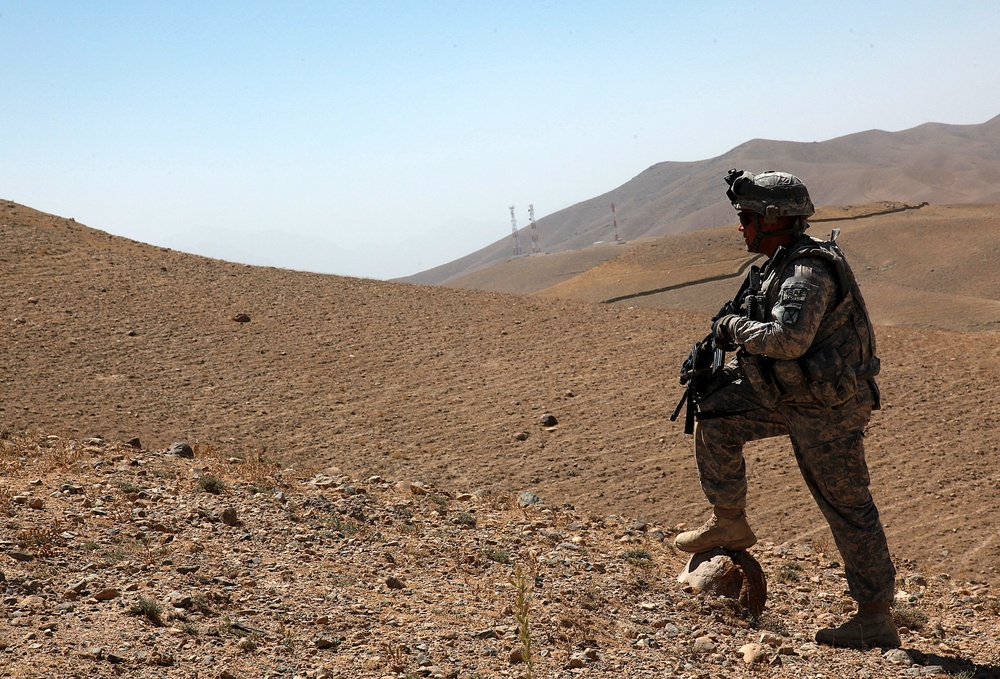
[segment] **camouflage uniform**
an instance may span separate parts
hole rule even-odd
[[[873,378],[878,369],[873,333],[857,284],[838,247],[801,235],[770,259],[762,274],[763,282],[748,316],[733,317],[729,328],[736,342],[744,347],[737,361],[726,366],[724,377],[699,400],[695,435],[695,452],[703,489],[712,506],[745,508],[747,489],[743,449],[746,442],[781,435],[789,436],[802,476],[829,524],[844,562],[851,594],[860,603],[892,601],[895,575],[879,514],[869,491],[869,475],[864,453],[863,434],[879,395]],[[756,360],[768,384],[751,383],[746,368]]]

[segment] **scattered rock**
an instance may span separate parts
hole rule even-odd
[[[766,662],[767,658],[767,652],[762,644],[752,643],[743,646],[738,650],[743,656],[744,662],[749,665]]]
[[[247,323],[251,321],[250,315],[243,313],[236,313],[232,318],[232,320],[238,323]]]
[[[692,645],[692,651],[695,653],[709,653],[715,651],[717,646],[713,639],[708,636],[702,636],[695,639]]]
[[[232,526],[240,526],[242,523],[238,516],[235,508],[231,507],[228,507],[222,511],[222,520],[225,525]]]
[[[85,647],[79,654],[81,658],[92,660],[100,660],[104,658],[104,651],[103,647],[96,646],[98,647]]]
[[[685,568],[678,576],[677,581],[691,586],[695,592],[706,592],[734,598],[738,596],[742,583],[742,574],[736,569],[729,552],[721,549],[714,549],[703,553],[692,554]]]
[[[883,654],[883,658],[888,662],[895,665],[910,666],[914,665],[915,663],[911,656],[904,649],[890,649]]]
[[[339,639],[332,638],[327,636],[322,635],[316,638],[315,645],[317,649],[335,649],[340,646],[341,642]]]
[[[171,652],[160,649],[155,649],[150,653],[149,660],[150,664],[163,667],[173,666],[175,662],[175,657]]]
[[[775,647],[781,646],[784,640],[780,635],[766,631],[761,633],[760,638],[760,643]]]
[[[120,593],[118,589],[114,588],[105,588],[96,592],[92,597],[97,601],[107,601],[118,597]]]
[[[175,442],[168,448],[167,453],[186,459],[193,459],[195,455],[192,447],[187,442]]]
[[[550,413],[545,413],[540,418],[541,425],[545,427],[553,427],[557,425],[558,421],[556,417]]]
[[[192,606],[193,597],[176,591],[172,591],[164,598],[167,604],[176,608],[182,608],[186,609]]]
[[[518,495],[518,506],[525,507],[536,505],[542,502],[540,497],[534,493],[529,491],[524,491]]]
[[[984,665],[992,661],[1000,618],[990,615],[997,599],[987,586],[909,575],[903,565],[899,577],[917,607],[935,614],[917,633],[907,634],[905,654],[839,652],[808,642],[815,629],[851,608],[842,580],[821,552],[787,545],[787,558],[775,558],[768,542],[753,551],[772,575],[794,560],[796,581],[781,581],[768,618],[753,620],[734,611],[733,601],[661,578],[688,558],[654,535],[656,529],[630,517],[593,515],[566,505],[543,505],[532,492],[523,506],[516,496],[449,491],[418,484],[424,495],[383,480],[354,481],[342,473],[324,472],[331,484],[292,469],[266,475],[281,483],[262,492],[248,464],[223,467],[231,491],[224,499],[190,491],[191,466],[217,467],[226,454],[205,456],[207,465],[192,465],[175,455],[144,454],[149,464],[131,464],[138,456],[126,448],[94,439],[51,474],[29,456],[4,456],[4,487],[27,489],[0,520],[0,552],[9,555],[0,577],[0,600],[7,625],[0,634],[0,651],[13,676],[27,675],[39,657],[59,668],[52,676],[153,674],[236,678],[253,676],[251,664],[275,666],[273,673],[310,679],[337,676],[394,676],[461,677],[473,665],[494,667],[514,677],[525,674],[525,655],[518,639],[511,577],[515,564],[527,565],[533,619],[540,620],[533,656],[536,677],[635,670],[635,676],[723,677],[771,671],[766,664],[803,674],[864,679],[942,674],[940,667],[921,664],[957,654]],[[600,637],[601,659],[593,641],[547,643],[547,632],[584,640],[592,628]],[[632,564],[621,557],[629,548],[650,553],[649,566]],[[228,508],[254,532],[226,529]],[[45,530],[57,538],[42,546],[23,541]],[[41,513],[27,510],[35,496],[46,501]],[[34,552],[34,562],[18,562],[11,554]],[[734,552],[728,565],[749,576]],[[157,601],[162,603],[162,625],[152,618]],[[639,543],[622,545],[623,532]]]

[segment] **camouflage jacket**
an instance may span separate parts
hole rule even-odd
[[[751,356],[776,391],[772,400],[799,402],[817,401],[826,405],[841,403],[855,394],[859,382],[873,378],[879,371],[873,328],[857,282],[842,252],[834,241],[821,241],[802,235],[776,253],[766,264],[762,272],[760,290],[752,290],[744,305],[745,316],[735,319],[730,326],[737,343],[743,347],[739,357],[742,368]]]

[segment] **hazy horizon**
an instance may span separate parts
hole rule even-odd
[[[142,242],[178,248],[193,242],[214,243],[216,258],[230,252],[292,269],[329,262],[328,273],[391,279],[417,273],[509,236],[511,204],[521,227],[528,225],[528,204],[534,204],[536,219],[615,188],[657,162],[709,160],[752,138],[818,142],[871,129],[898,131],[926,123],[977,124],[997,116],[1000,87],[990,68],[1000,55],[995,33],[1000,6],[982,1],[949,6],[924,2],[803,6],[746,13],[746,6],[631,2],[613,6],[589,2],[491,6],[405,3],[307,3],[280,7],[260,2],[176,6],[110,2],[95,6],[53,1],[6,7],[0,14],[0,54],[7,94],[0,118],[4,132],[0,196]],[[776,41],[784,43],[777,58],[765,50]]]

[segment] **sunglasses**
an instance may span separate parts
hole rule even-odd
[[[741,226],[746,227],[754,224],[755,218],[758,216],[752,212],[741,212],[737,213]]]

